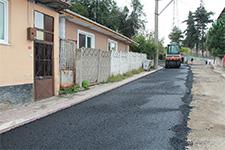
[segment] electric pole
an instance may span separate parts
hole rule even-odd
[[[156,46],[156,52],[154,60],[154,68],[157,69],[158,67],[158,61],[159,55],[159,51],[158,44],[159,46],[158,39],[158,15],[159,17],[158,8],[158,4],[159,0],[155,0],[155,35],[154,35]]]
[[[155,34],[154,36],[156,44],[156,52],[154,60],[154,68],[157,69],[158,67],[159,51],[159,46],[158,31],[158,18],[161,13],[163,13],[174,0],[171,0],[159,13],[159,0],[155,0]]]

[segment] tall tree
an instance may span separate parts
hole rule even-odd
[[[144,20],[145,15],[143,11],[143,6],[140,2],[139,0],[132,0],[131,7],[132,7],[132,11],[126,22],[126,27],[121,29],[121,33],[127,36],[127,37],[131,37],[138,33],[138,32],[140,29],[144,29],[145,27],[145,22],[146,24],[145,18]]]
[[[208,34],[207,35],[207,39],[206,44],[208,49],[212,55],[218,57],[222,57],[225,53],[225,14],[223,17],[215,22],[209,30]]]
[[[139,30],[144,29],[145,24],[144,17],[143,6],[140,2],[139,0],[132,0],[132,2],[131,6],[132,12],[129,12],[129,8],[125,7],[123,9],[119,8],[114,0],[72,0],[73,5],[72,5],[70,9],[75,12],[84,16],[99,23],[119,32],[129,37],[131,37],[135,35]]]
[[[185,35],[185,40],[184,38],[183,44],[185,47],[194,48],[194,47],[198,40],[198,36],[196,26],[195,28],[195,23],[193,14],[190,10],[189,12],[188,19],[184,21],[187,25],[187,29],[184,31]]]
[[[70,9],[75,12],[84,16],[99,23],[108,27],[114,30],[118,30],[120,28],[118,28],[120,20],[119,21],[120,12],[121,12],[119,8],[114,0],[72,0],[72,5]]]
[[[169,35],[169,40],[170,38],[171,42],[175,42],[179,44],[181,43],[179,42],[181,42],[183,37],[182,32],[179,28],[175,26],[172,30],[172,31]]]
[[[212,12],[208,12],[203,5],[200,5],[200,7],[198,7],[194,14],[194,18],[196,23],[196,27],[197,31],[198,39],[196,43],[196,52],[198,56],[199,48],[202,50],[202,56],[204,53],[204,44],[206,37],[205,39],[207,27],[207,25],[212,22],[214,21],[211,19],[210,19],[213,14]]]

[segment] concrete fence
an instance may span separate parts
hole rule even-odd
[[[217,57],[216,56],[214,63],[216,66],[223,67],[224,62],[223,58]]]
[[[112,75],[122,74],[135,69],[139,69],[143,64],[143,62],[147,60],[146,54],[135,53],[131,52],[121,52],[107,51],[96,49],[86,49],[88,48],[75,49],[75,43],[72,41],[61,40],[60,59],[60,79],[62,88],[69,87],[75,84],[81,85],[82,81],[87,80],[91,84],[101,83],[105,81]]]
[[[81,84],[83,80],[87,80],[92,84],[99,83],[107,80],[110,74],[110,52],[108,51],[104,51],[97,49],[87,49],[81,48],[83,49],[77,49],[76,52],[75,60],[76,68],[76,84]]]
[[[114,75],[121,74],[128,72],[135,69],[141,68],[143,64],[147,59],[147,55],[145,54],[136,53],[132,52],[120,52],[112,51],[111,54],[111,66],[110,75]]]

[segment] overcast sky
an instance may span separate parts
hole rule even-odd
[[[196,9],[200,4],[200,0],[176,0],[176,7],[177,5],[176,14],[176,25],[182,29],[183,31],[186,27],[186,24],[182,23],[182,21],[186,20],[189,11],[195,11]],[[160,15],[159,20],[159,34],[160,38],[164,38],[165,45],[169,42],[168,36],[172,29],[173,25],[173,5],[171,5]],[[145,11],[147,21],[146,28],[149,31],[154,31],[154,11],[155,0],[140,0],[141,2],[144,6],[144,13]],[[204,0],[204,5],[207,10],[215,13],[212,19],[216,19],[219,15],[225,6],[225,0]],[[120,7],[126,6],[130,6],[130,4],[131,0],[115,0]],[[159,3],[159,11],[160,11],[171,1],[169,0],[160,0]]]

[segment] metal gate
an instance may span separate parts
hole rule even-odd
[[[54,82],[53,73],[53,50],[53,46],[50,44],[35,42],[35,99],[37,100],[46,98],[50,97],[54,95],[53,82]]]

